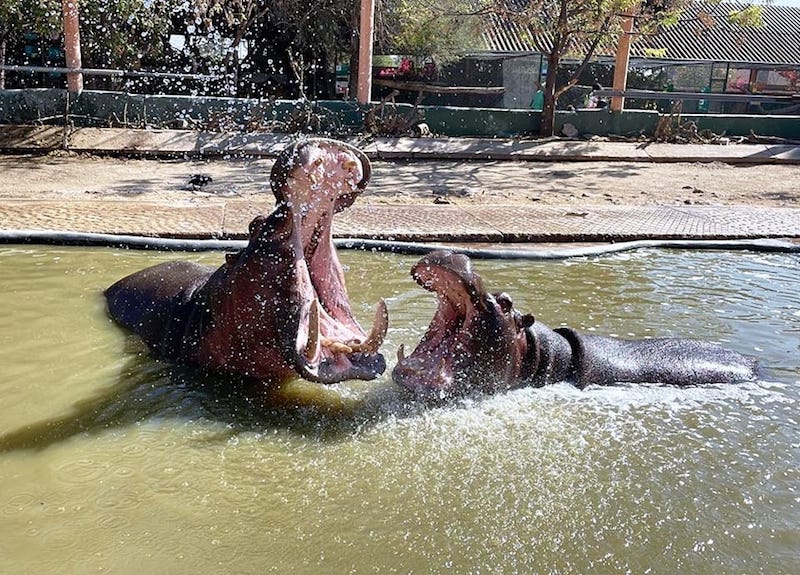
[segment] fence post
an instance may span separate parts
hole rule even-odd
[[[613,80],[613,89],[622,91],[626,90],[628,69],[630,53],[630,47],[634,22],[634,15],[636,11],[636,7],[630,8],[630,10],[623,14],[622,29],[619,39],[616,55]],[[610,109],[614,112],[621,112],[624,107],[624,96],[613,96],[610,103]]]
[[[82,67],[81,58],[78,0],[62,0],[63,19],[66,67],[69,68],[79,69]],[[69,93],[80,94],[83,89],[83,75],[79,72],[71,72],[67,74],[67,85]]]
[[[371,98],[372,82],[372,75],[374,23],[375,4],[375,0],[361,0],[359,47],[358,74],[357,93],[357,102],[360,104],[368,104]]]

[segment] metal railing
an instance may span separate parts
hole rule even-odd
[[[800,103],[800,94],[783,95],[767,94],[691,92],[675,91],[670,92],[634,89],[619,90],[609,89],[601,89],[594,92],[601,96],[620,96],[628,98],[659,100],[698,100],[732,102],[746,102],[751,103],[755,102],[768,103]]]
[[[12,65],[0,65],[0,70],[16,72],[50,73],[59,74],[68,74],[79,73],[85,75],[103,76],[125,78],[152,78],[175,79],[216,80],[226,77],[223,75],[182,73],[156,72],[136,70],[81,68],[54,67],[40,66]]]

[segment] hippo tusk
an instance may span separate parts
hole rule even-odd
[[[398,363],[399,363],[405,360],[404,346],[405,345],[401,343],[398,347],[397,352],[397,359]]]
[[[308,335],[308,340],[306,345],[304,354],[306,358],[310,359],[316,356],[319,345],[320,336],[319,307],[319,301],[315,298],[312,302],[309,312]]]
[[[384,340],[388,330],[388,322],[389,324],[388,311],[385,302],[382,298],[376,306],[376,313],[372,328],[366,340],[362,343],[350,344],[352,351],[372,354],[377,352]]]

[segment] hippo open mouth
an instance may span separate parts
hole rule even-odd
[[[486,292],[479,276],[473,272],[470,260],[465,256],[445,251],[434,251],[422,258],[411,270],[412,277],[425,289],[438,295],[438,305],[429,327],[412,354],[406,357],[402,345],[398,350],[398,362],[391,375],[395,382],[418,395],[439,398],[465,393],[476,388],[486,391],[509,387],[519,370],[525,348],[525,337],[521,329],[522,318],[511,309],[510,298],[504,294],[493,295]]]
[[[372,172],[369,161],[360,150],[336,141],[317,139],[296,144],[281,155],[273,168],[271,176],[273,190],[280,206],[286,206],[286,224],[291,219],[294,252],[293,273],[299,317],[292,348],[288,351],[297,372],[306,379],[327,383],[349,379],[372,379],[385,370],[385,362],[378,352],[388,330],[388,314],[384,300],[378,302],[371,332],[367,335],[353,316],[345,286],[343,270],[332,240],[332,220],[334,214],[350,206],[366,185]]]
[[[367,334],[353,317],[345,285],[344,274],[332,240],[332,216],[350,205],[366,186],[371,173],[369,161],[361,151],[344,143],[325,139],[305,139],[287,148],[276,161],[271,173],[271,184],[278,203],[272,213],[252,220],[248,244],[243,250],[226,256],[226,263],[217,269],[186,262],[170,262],[142,270],[117,282],[106,290],[109,312],[116,321],[140,335],[146,343],[168,359],[277,383],[297,375],[314,382],[332,383],[350,379],[373,379],[385,371],[385,361],[379,350],[389,325],[385,302],[379,301],[372,329]]]

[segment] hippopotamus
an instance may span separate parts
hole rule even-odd
[[[489,294],[466,256],[442,250],[426,254],[411,268],[412,277],[424,288],[438,295],[438,305],[429,327],[413,353],[406,358],[402,344],[398,350],[398,361],[391,374],[396,383],[420,396],[440,399],[474,392],[489,393],[525,386],[541,386],[566,381],[582,389],[589,384],[646,383],[686,386],[714,383],[731,383],[755,378],[757,359],[708,342],[671,338],[633,340],[584,334],[570,328],[552,329],[516,309],[510,296],[504,292]]]
[[[344,143],[326,139],[305,139],[288,146],[277,158],[269,177],[277,205],[271,214],[258,216],[250,223],[248,245],[237,253],[228,253],[222,266],[215,268],[184,261],[167,262],[136,272],[118,281],[104,291],[110,316],[119,324],[136,333],[159,356],[181,364],[196,365],[212,371],[239,375],[277,385],[295,377],[326,384],[349,379],[374,379],[385,371],[385,359],[379,352],[389,324],[385,302],[378,301],[373,328],[367,334],[353,316],[346,289],[343,271],[332,240],[332,216],[350,206],[367,184],[371,173],[370,161],[361,151]]]

